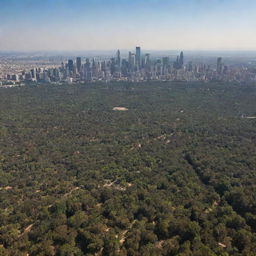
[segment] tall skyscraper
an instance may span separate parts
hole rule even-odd
[[[135,54],[131,52],[129,52],[128,62],[129,64],[129,69],[130,71],[134,71],[135,65]]]
[[[97,76],[97,64],[94,58],[93,58],[92,62],[92,66],[91,70],[92,72],[92,76],[95,77]]]
[[[122,67],[121,66],[121,63],[120,50],[118,50],[116,56],[116,60],[118,68]]]
[[[131,64],[132,60],[132,52],[129,52],[128,57],[128,62],[130,66],[132,63]]]
[[[70,75],[74,73],[74,67],[73,60],[68,60],[68,71]]]
[[[179,61],[179,68],[182,68],[184,64],[184,56],[183,51],[181,51]]]
[[[136,57],[135,55],[136,67],[139,68],[140,68],[141,64],[141,48],[137,46],[136,49]]]
[[[86,57],[86,61],[83,67],[84,67],[84,79],[88,81],[90,81],[92,77],[91,66],[90,60],[87,58]]]
[[[223,58],[219,57],[217,59],[217,73],[220,74],[222,73],[222,69],[223,65],[222,63],[222,59]]]
[[[184,55],[182,51],[180,54],[180,55],[177,56],[176,60],[173,65],[174,68],[177,69],[182,69],[184,64]]]
[[[179,69],[180,63],[179,56],[177,56],[176,60],[173,64],[173,66],[175,69]]]
[[[150,54],[148,53],[146,54],[145,55],[145,65],[149,65],[150,63]]]
[[[116,67],[115,62],[115,58],[111,58],[110,69],[111,75],[113,75],[114,74],[116,70],[115,67]]]
[[[150,55],[148,52],[146,55],[145,53],[144,60],[144,69],[145,67],[148,71],[150,67]]]
[[[81,61],[81,57],[77,57],[76,60],[76,65],[78,73],[82,72],[81,71],[81,65],[82,67]]]

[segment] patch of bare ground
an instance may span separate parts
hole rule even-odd
[[[219,242],[218,245],[223,248],[224,248],[228,247],[223,243]]]
[[[156,248],[157,248],[161,249],[163,246],[164,240],[161,240],[156,243]]]
[[[114,107],[113,110],[116,111],[128,111],[128,108],[124,107]]]
[[[142,144],[140,143],[136,143],[138,144],[135,144],[128,150],[131,151],[135,149],[141,148],[142,146]]]
[[[0,190],[7,190],[5,191],[11,190],[14,188],[10,186],[8,186],[0,188]]]
[[[110,187],[117,190],[122,191],[124,191],[128,188],[126,187],[131,187],[132,185],[132,183],[127,183],[126,186],[121,186],[120,183],[119,185],[117,180],[115,180],[115,181],[105,180],[105,184],[103,184],[103,187],[107,187],[111,188]]]

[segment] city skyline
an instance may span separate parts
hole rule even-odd
[[[161,50],[175,49],[194,50],[256,50],[256,38],[254,31],[256,24],[254,13],[256,2],[251,0],[214,0],[210,1],[190,0],[186,1],[168,0],[131,0],[111,0],[107,1],[99,0],[73,0],[40,1],[36,0],[1,0],[0,5],[0,14],[2,22],[0,28],[0,51],[50,51],[59,50],[63,51],[86,50],[97,50],[130,49],[135,45],[143,45],[144,49]]]
[[[256,81],[254,61],[237,62],[235,59],[223,62],[223,57],[217,57],[214,62],[211,58],[206,61],[194,62],[196,57],[185,59],[183,50],[176,57],[170,56],[155,57],[148,53],[144,52],[141,47],[137,45],[134,50],[129,52],[124,59],[120,49],[116,50],[115,56],[109,57],[83,57],[79,56],[75,57],[71,57],[65,60],[58,57],[52,57],[47,60],[47,57],[37,57],[30,59],[31,55],[27,57],[23,56],[19,62],[19,58],[13,58],[12,55],[4,57],[0,74],[0,85],[3,87],[9,87],[30,84],[46,83],[53,84],[83,84],[95,82],[104,82],[106,83],[114,81],[136,82],[161,81],[181,81],[194,82],[198,81],[205,82],[234,82],[239,83]]]

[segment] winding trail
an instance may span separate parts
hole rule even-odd
[[[24,231],[17,237],[20,238],[24,236],[24,235],[30,232],[35,224],[36,223],[33,223],[31,224],[24,229]],[[75,191],[82,188],[78,187],[76,187],[74,188],[69,192],[63,195],[62,198],[66,198],[70,195]],[[45,207],[49,208],[54,204],[49,204],[51,205],[49,205]]]
[[[24,229],[23,233],[22,233],[17,237],[19,238],[23,237],[25,234],[29,233],[34,225],[34,224],[35,223],[31,224]]]
[[[123,245],[126,240],[126,235],[128,232],[133,226],[136,222],[136,220],[135,220],[129,225],[128,229],[127,229],[122,232],[121,233],[119,239],[120,247]]]

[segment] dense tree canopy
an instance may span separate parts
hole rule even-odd
[[[103,255],[140,256],[176,255],[181,256],[254,256],[256,251],[256,131],[256,85],[217,84],[213,83],[174,83],[152,82],[136,84],[132,83],[94,84],[67,86],[45,85],[0,89],[0,255],[61,256]],[[126,107],[128,111],[114,111],[113,107]]]

